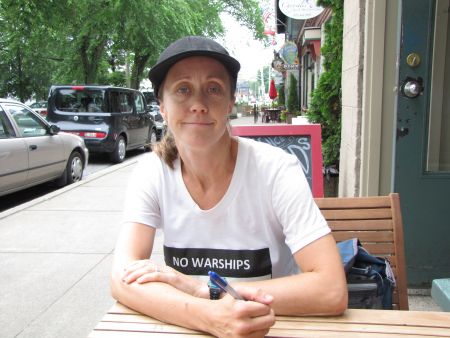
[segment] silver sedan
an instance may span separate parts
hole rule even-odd
[[[24,104],[12,100],[0,99],[0,196],[7,194],[49,181],[54,181],[61,187],[81,180],[88,161],[88,151],[82,138],[68,133],[60,132],[59,127],[49,124],[38,114]]]

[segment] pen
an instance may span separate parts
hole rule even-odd
[[[209,271],[208,274],[212,283],[224,291],[228,293],[234,298],[240,300],[244,300],[237,292],[233,287],[231,287],[229,283],[224,279],[216,273],[213,271]]]

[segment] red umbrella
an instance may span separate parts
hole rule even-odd
[[[269,95],[270,99],[274,100],[278,95],[274,80],[273,78],[270,83],[269,91]]]

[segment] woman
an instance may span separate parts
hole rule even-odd
[[[326,222],[315,204],[305,177],[296,157],[270,145],[231,135],[227,117],[233,108],[239,62],[230,56],[222,46],[207,38],[191,36],[176,41],[163,52],[149,74],[170,132],[160,144],[139,163],[132,176],[126,199],[123,227],[116,247],[112,278],[112,294],[118,301],[141,312],[164,321],[207,332],[219,337],[263,337],[274,323],[274,315],[341,314],[347,307],[346,282],[339,254]],[[227,294],[216,300],[211,300],[206,280],[208,270],[213,270],[225,276],[246,301],[236,300]],[[151,261],[155,231],[159,228],[164,232],[164,256],[167,266],[159,266]]]

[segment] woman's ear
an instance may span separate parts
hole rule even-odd
[[[236,98],[234,95],[228,106],[228,115],[230,115],[231,114],[235,103]]]
[[[160,110],[162,116],[165,121],[167,122],[166,116],[166,112],[164,102],[160,100],[159,102]]]

